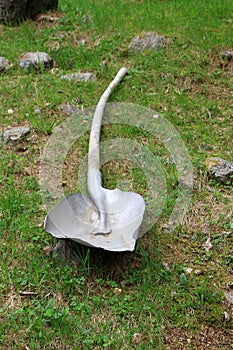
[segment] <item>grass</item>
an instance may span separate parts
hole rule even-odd
[[[18,27],[1,27],[1,54],[14,64],[5,74],[1,74],[0,93],[1,126],[29,125],[32,131],[27,138],[14,146],[1,145],[1,217],[0,242],[1,246],[0,311],[0,349],[208,349],[232,349],[232,306],[223,295],[225,291],[231,292],[228,286],[232,283],[232,185],[219,185],[208,173],[206,163],[211,155],[232,161],[232,86],[233,64],[222,61],[221,52],[233,48],[232,37],[233,5],[230,1],[185,1],[80,1],[62,0],[58,6],[63,15],[56,24],[26,21]],[[137,243],[136,250],[131,253],[111,253],[79,246],[76,251],[76,265],[62,264],[49,253],[57,241],[43,230],[45,209],[40,196],[38,171],[41,153],[55,126],[62,123],[67,117],[58,107],[66,102],[80,108],[88,108],[96,104],[102,92],[121,66],[129,67],[129,75],[111,97],[111,101],[128,102],[153,109],[173,124],[181,136],[189,152],[194,169],[194,186],[192,202],[182,224],[171,232],[166,230],[169,214],[172,210],[177,193],[177,171],[168,161],[169,153],[162,143],[143,129],[121,125],[104,125],[101,136],[104,141],[121,137],[135,140],[146,147],[159,159],[166,182],[168,196],[161,215],[155,226]],[[147,197],[148,191],[142,171],[133,162],[113,160],[103,165],[104,184],[112,189],[119,183],[123,183]],[[70,148],[63,171],[63,184],[67,194],[79,188],[76,182],[79,167],[88,148],[88,132]],[[38,72],[21,70],[17,65],[18,57],[26,51],[47,51],[56,62],[59,69],[53,73],[48,70]],[[128,49],[130,39],[144,31],[155,31],[166,36],[166,45],[157,52],[132,53]],[[77,83],[60,80],[61,74],[79,71],[93,71],[97,76],[96,82]],[[214,248],[207,252],[203,246],[209,235]],[[82,38],[86,41],[84,47],[77,44]],[[191,273],[187,274],[187,268],[192,268]]]

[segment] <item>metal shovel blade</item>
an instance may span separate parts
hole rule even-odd
[[[101,97],[95,111],[92,124],[89,143],[87,183],[89,196],[75,193],[66,197],[49,212],[45,219],[45,230],[58,238],[68,238],[85,245],[101,248],[111,251],[130,251],[134,250],[145,208],[145,203],[143,198],[137,193],[120,191],[119,189],[109,190],[102,187],[102,182],[100,168],[100,161],[99,144],[101,123],[104,110],[107,100],[113,90],[125,75],[127,71],[126,68],[121,68]]]
[[[131,192],[123,192],[117,189],[112,191],[104,189],[108,197],[105,201],[105,213],[100,213],[88,196],[82,195],[77,193],[71,194],[66,197],[51,210],[46,217],[45,222],[45,230],[57,238],[68,238],[85,245],[100,248],[111,251],[134,251],[136,240],[137,239],[145,208],[145,204],[144,200],[139,194]],[[105,215],[105,221],[104,230],[101,230],[100,223],[100,215]],[[117,200],[111,200],[117,197]]]

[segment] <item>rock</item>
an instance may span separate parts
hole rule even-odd
[[[10,109],[7,110],[8,115],[12,115],[14,112],[14,110],[10,108]]]
[[[223,52],[222,53],[222,59],[229,62],[232,60],[233,56],[233,52],[228,50],[227,50]]]
[[[29,135],[30,129],[27,127],[15,127],[8,130],[4,131],[3,136],[3,141],[5,144],[17,142],[18,141],[25,137],[28,133]]]
[[[18,63],[20,67],[26,70],[30,68],[35,68],[37,69],[41,67],[47,68],[51,68],[54,66],[54,62],[53,60],[47,53],[43,52],[27,52],[20,57]]]
[[[128,49],[138,52],[142,52],[148,49],[152,49],[152,50],[156,51],[163,45],[165,41],[165,37],[156,33],[152,32],[146,32],[133,38],[131,42],[128,47],[130,48]]]
[[[87,73],[75,73],[63,75],[61,77],[62,80],[67,80],[69,81],[74,80],[78,82],[83,81],[92,81],[96,80],[96,76],[95,74],[90,72],[85,72]]]
[[[8,60],[4,57],[0,57],[0,72],[2,73],[4,72],[11,67],[11,66]]]
[[[233,168],[233,163],[232,163],[220,158],[210,158],[208,162],[208,168],[211,173],[216,179],[219,183],[224,184],[225,184],[229,181],[232,182]]]
[[[233,294],[229,292],[225,292],[225,296],[228,302],[232,305],[233,305]]]

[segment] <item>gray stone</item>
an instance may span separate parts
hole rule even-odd
[[[15,127],[8,130],[4,131],[3,136],[3,141],[5,144],[12,143],[16,142],[22,139],[28,134],[29,134],[30,130],[28,127]]]
[[[34,68],[37,69],[41,67],[47,68],[51,68],[54,66],[54,62],[53,60],[47,53],[43,52],[27,52],[20,57],[18,63],[20,67],[26,70],[30,68]]]
[[[222,184],[226,184],[228,181],[232,182],[233,168],[233,163],[232,163],[220,158],[211,158],[210,160],[210,164],[209,169],[210,171],[216,179],[216,180]]]
[[[232,60],[233,56],[233,52],[228,50],[227,50],[223,52],[222,53],[222,59],[229,62],[230,61]]]
[[[165,41],[165,37],[156,33],[152,32],[146,32],[134,37],[129,45],[129,49],[138,52],[142,52],[148,49],[152,49],[152,50],[156,51],[163,45]]]
[[[6,71],[10,66],[10,64],[8,60],[4,57],[0,57],[0,71],[1,73]]]
[[[233,294],[229,292],[225,292],[225,296],[228,302],[232,305],[233,305]]]
[[[87,73],[75,73],[63,75],[61,77],[62,80],[67,80],[69,81],[74,80],[78,82],[83,81],[92,81],[96,80],[96,76],[95,74],[90,72],[85,72]]]

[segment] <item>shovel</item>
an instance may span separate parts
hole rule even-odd
[[[103,187],[101,178],[99,146],[101,122],[107,100],[114,89],[120,82],[127,72],[126,68],[121,68],[114,79],[110,84],[101,97],[98,103],[94,114],[89,141],[88,164],[87,184],[89,196],[76,193],[68,195],[47,214],[44,225],[45,231],[60,239],[67,238],[82,244],[111,251],[133,251],[139,234],[139,230],[142,222],[145,209],[145,203],[142,196],[133,192],[124,192],[118,189],[110,190]]]

